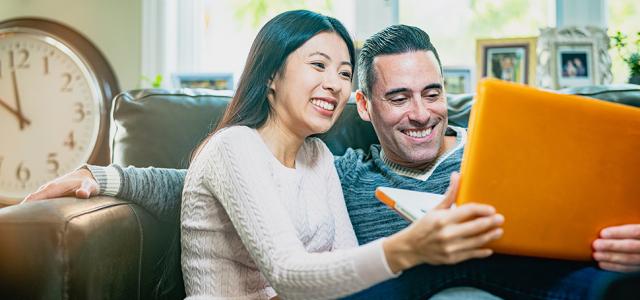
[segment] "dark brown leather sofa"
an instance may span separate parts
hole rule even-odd
[[[171,243],[170,239],[179,229],[177,221],[158,220],[142,207],[110,197],[96,197],[89,200],[65,198],[0,208],[0,299],[155,299],[154,288],[163,269],[163,256]],[[229,98],[228,94],[204,90],[140,90],[119,94],[114,101],[112,137],[112,162],[125,166],[132,165],[140,167],[150,166],[172,168],[186,168],[191,150],[210,130],[221,115]],[[321,136],[334,154],[342,154],[347,147],[368,149],[370,144],[378,141],[371,125],[360,120],[354,103],[349,103],[340,119],[331,131]],[[567,93],[578,94],[640,107],[640,86],[621,85],[617,86],[596,86],[561,91]],[[450,124],[465,126],[472,103],[471,95],[449,97]],[[168,298],[178,298],[184,295],[179,269],[174,269],[170,277],[176,288],[168,294]],[[622,281],[604,291],[610,296],[633,291],[633,284]]]

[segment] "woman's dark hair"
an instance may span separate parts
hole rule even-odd
[[[234,125],[242,125],[254,128],[259,128],[264,124],[272,112],[267,96],[269,92],[269,84],[279,72],[283,71],[287,57],[307,41],[319,33],[324,32],[336,32],[346,44],[349,52],[351,65],[355,67],[355,53],[353,43],[346,29],[337,19],[306,10],[296,10],[282,13],[267,22],[258,33],[251,48],[235,94],[219,124],[214,131]]]
[[[216,131],[229,126],[240,125],[256,128],[263,126],[273,112],[268,99],[270,81],[274,79],[276,75],[284,70],[287,57],[311,38],[322,32],[336,32],[346,44],[349,52],[351,65],[355,67],[355,52],[353,42],[346,29],[337,19],[306,10],[296,10],[282,13],[267,22],[258,33],[252,45],[242,74],[233,98],[230,102],[221,120],[216,127],[193,152],[192,159],[199,150]],[[156,298],[170,298],[183,297],[178,288],[183,285],[181,273],[180,258],[180,240],[178,235],[174,235],[161,264],[162,270],[156,290]],[[179,226],[177,219],[175,225]]]

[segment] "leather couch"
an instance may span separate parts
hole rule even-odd
[[[177,220],[159,220],[139,206],[111,197],[96,197],[89,200],[67,198],[16,205],[0,209],[0,299],[151,299],[157,296],[154,291],[167,259],[164,255],[171,244],[171,237],[179,231]],[[114,101],[112,112],[111,148],[112,162],[125,166],[179,168],[186,168],[193,148],[210,130],[221,116],[230,97],[229,93],[204,90],[182,90],[173,91],[161,90],[138,90],[119,94]],[[334,127],[327,133],[320,136],[335,155],[342,154],[347,147],[368,149],[370,144],[378,142],[373,127],[358,117],[355,104],[351,101]],[[578,87],[562,91],[640,107],[640,86],[634,85]],[[473,103],[471,95],[449,96],[449,123],[466,127],[469,110]],[[184,296],[179,266],[174,266],[168,277],[174,287],[165,298],[179,298]],[[608,296],[614,296],[618,293],[633,292],[633,284],[622,281],[603,292]],[[168,257],[175,262],[179,262],[179,257]]]

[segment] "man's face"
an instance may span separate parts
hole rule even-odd
[[[444,136],[447,126],[447,106],[441,71],[435,55],[430,51],[418,51],[399,54],[378,56],[372,61],[376,79],[372,87],[371,95],[366,96],[360,92],[356,95],[359,113],[364,120],[371,121],[387,158],[396,163],[409,168],[422,169],[436,160],[438,156],[444,152]]]

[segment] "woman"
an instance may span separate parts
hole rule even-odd
[[[417,225],[393,236],[359,247],[347,213],[340,184],[330,151],[320,140],[309,136],[327,131],[337,119],[349,97],[354,63],[354,46],[342,24],[335,19],[307,11],[290,11],[276,16],[263,27],[254,41],[236,93],[216,131],[198,147],[185,181],[181,218],[182,266],[187,297],[244,298],[271,298],[279,295],[289,298],[336,298],[356,292],[393,277],[402,271],[425,261],[423,252],[406,250],[406,243],[419,243],[423,228]],[[478,256],[488,256],[491,250],[479,249]]]

